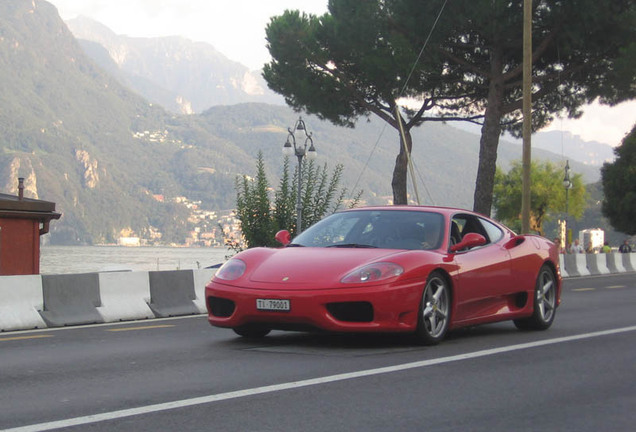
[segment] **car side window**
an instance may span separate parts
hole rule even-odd
[[[481,223],[477,217],[470,215],[457,215],[452,220],[457,222],[460,228],[462,238],[468,233],[477,233],[483,235],[488,241],[488,237],[486,231]]]
[[[498,241],[503,236],[503,232],[500,228],[488,221],[484,219],[479,219],[479,220],[487,234],[487,239],[490,243],[494,243]]]
[[[469,233],[478,233],[485,237],[488,244],[494,241],[493,238],[499,239],[503,233],[494,231],[499,229],[495,226],[473,215],[465,214],[458,214],[452,217],[450,234],[451,236],[451,244],[459,243],[464,236]],[[486,223],[493,226],[486,228]],[[493,233],[488,232],[491,228]]]

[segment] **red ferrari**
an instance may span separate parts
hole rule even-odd
[[[206,287],[205,293],[209,322],[214,326],[228,328],[245,337],[263,337],[273,330],[352,332],[411,332],[424,344],[437,344],[451,329],[511,319],[518,328],[544,330],[551,326],[560,301],[561,279],[557,249],[548,239],[534,235],[517,235],[506,227],[488,218],[466,210],[437,207],[392,206],[353,209],[336,213],[313,225],[290,242],[288,231],[280,231],[276,237],[285,246],[281,248],[253,248],[239,253],[222,266]]]

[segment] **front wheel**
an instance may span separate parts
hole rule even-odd
[[[451,300],[450,286],[444,275],[439,272],[433,272],[428,277],[419,308],[419,312],[417,328],[415,333],[420,343],[427,345],[434,345],[439,343],[445,336],[450,324]]]
[[[524,330],[547,330],[552,324],[555,317],[557,302],[557,286],[556,277],[552,269],[545,264],[540,270],[536,282],[534,300],[534,310],[531,317],[522,319],[514,320],[514,323],[517,328]]]

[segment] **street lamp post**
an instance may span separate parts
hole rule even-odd
[[[297,212],[297,219],[296,234],[299,234],[302,230],[302,203],[301,196],[302,174],[302,165],[303,159],[306,155],[309,159],[313,159],[318,155],[313,143],[312,133],[308,132],[304,121],[300,116],[293,128],[288,128],[288,134],[287,139],[283,147],[283,154],[286,156],[296,156],[298,160],[298,171],[297,200],[297,204],[296,208]],[[304,131],[304,141],[302,145],[298,144],[294,133],[298,131]]]
[[[565,244],[567,245],[569,238],[567,225],[569,213],[568,206],[569,208],[569,190],[574,186],[570,178],[571,170],[569,166],[569,160],[567,160],[566,165],[564,170],[564,174],[563,185],[565,189]]]

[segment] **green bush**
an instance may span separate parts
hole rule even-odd
[[[255,178],[244,175],[236,179],[236,213],[243,236],[244,244],[226,240],[226,245],[237,252],[245,248],[264,246],[269,247],[276,246],[275,235],[279,230],[287,229],[293,236],[297,234],[296,217],[298,170],[291,174],[289,158],[285,158],[280,182],[278,188],[274,193],[273,203],[271,197],[272,191],[265,172],[262,152],[258,152]],[[344,205],[347,188],[339,188],[344,165],[338,164],[330,175],[326,164],[319,168],[313,161],[304,160],[302,166],[301,202],[302,206],[302,225],[307,227],[315,223],[328,214],[334,213]],[[347,205],[350,209],[359,203],[363,191],[359,191]]]

